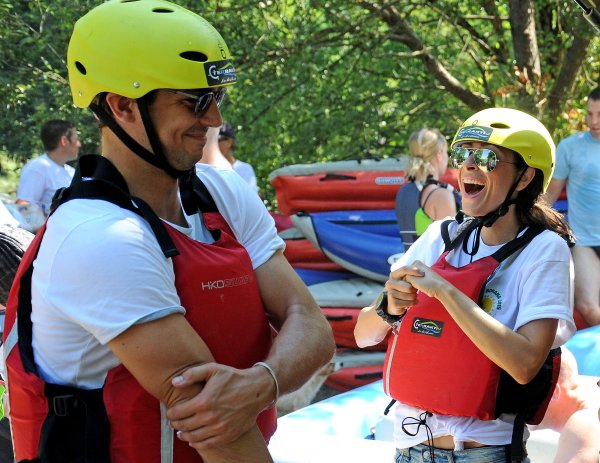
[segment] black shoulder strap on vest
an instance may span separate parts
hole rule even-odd
[[[136,213],[145,219],[149,223],[165,257],[172,257],[179,254],[177,249],[160,218],[156,215],[149,205],[140,198],[130,196],[126,181],[112,163],[103,156],[93,155],[81,156],[71,186],[57,191],[52,201],[51,214],[59,206],[73,199],[101,199],[112,203],[120,207]]]

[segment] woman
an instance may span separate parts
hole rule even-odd
[[[395,208],[399,226],[405,249],[406,251],[432,222],[450,216],[454,216],[460,208],[460,197],[451,185],[438,181],[445,172],[448,164],[448,147],[445,139],[438,129],[424,128],[411,134],[408,143],[410,156],[407,171],[409,182],[398,191]]]
[[[437,456],[452,454],[455,462],[484,462],[527,461],[522,444],[527,436],[522,435],[525,421],[536,422],[545,408],[537,406],[551,393],[551,364],[557,360],[555,348],[564,343],[576,329],[572,321],[570,257],[571,233],[563,217],[548,208],[539,198],[551,179],[554,163],[554,144],[546,128],[534,118],[517,110],[492,108],[482,111],[469,118],[457,132],[452,145],[453,164],[458,168],[463,211],[470,216],[464,221],[435,222],[393,267],[384,292],[374,304],[361,312],[355,331],[358,346],[363,347],[381,342],[391,328],[397,334],[390,338],[384,373],[384,390],[399,402],[395,408],[396,462],[436,461],[429,454]]]

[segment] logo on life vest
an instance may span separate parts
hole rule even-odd
[[[204,292],[204,290],[211,290],[220,289],[243,285],[249,283],[250,279],[250,275],[245,275],[240,277],[228,279],[215,280],[211,281],[201,282],[201,288]]]
[[[415,318],[412,325],[411,332],[436,337],[440,337],[443,329],[444,323],[439,321],[421,318]]]

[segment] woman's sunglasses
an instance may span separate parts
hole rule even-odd
[[[478,148],[456,147],[451,149],[451,161],[452,167],[461,168],[470,156],[472,155],[473,163],[482,170],[488,173],[492,172],[496,167],[498,163],[502,162],[510,164],[517,165],[517,163],[500,160],[497,155],[493,150],[486,148]]]
[[[196,118],[202,117],[208,110],[213,100],[214,100],[218,108],[220,107],[226,95],[226,88],[221,88],[217,90],[209,89],[202,90],[198,93],[191,93],[178,90],[173,90],[169,89],[169,91],[178,95],[186,97],[187,99],[191,99],[195,101],[194,114]]]

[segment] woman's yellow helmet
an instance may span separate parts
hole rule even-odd
[[[153,90],[164,88],[169,89],[197,89],[232,85],[237,79],[228,47],[216,29],[200,16],[184,8],[164,0],[112,0],[98,6],[77,21],[68,47],[67,62],[70,85],[75,106],[86,108],[99,93],[112,92],[131,98],[139,98]]]
[[[457,132],[452,143],[452,148],[458,143],[469,141],[476,141],[501,146],[517,152],[528,166],[541,170],[544,178],[543,190],[546,191],[555,166],[555,145],[550,134],[543,124],[530,115],[521,111],[507,108],[490,108],[481,111],[468,118],[462,125]]]

